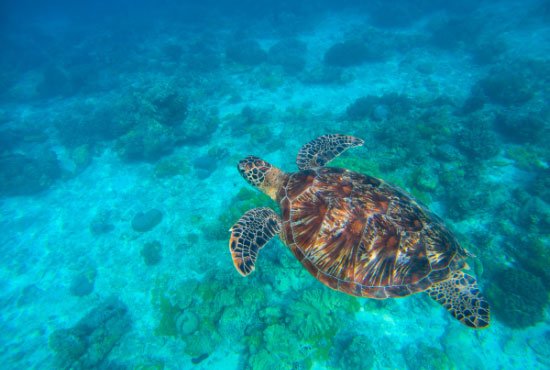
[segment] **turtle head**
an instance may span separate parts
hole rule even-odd
[[[238,164],[238,169],[240,173],[247,182],[256,187],[276,201],[276,196],[279,190],[283,185],[284,180],[286,176],[282,171],[263,160],[254,156],[248,156],[240,161]]]

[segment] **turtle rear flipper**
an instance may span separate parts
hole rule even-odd
[[[299,151],[296,162],[300,170],[304,170],[312,168],[325,166],[329,162],[348,149],[357,146],[363,145],[364,141],[355,137],[337,134],[331,134],[327,135],[323,135],[304,145]]]
[[[274,236],[280,232],[281,228],[281,223],[279,217],[274,211],[269,208],[255,208],[246,212],[229,231],[231,232],[231,237],[229,243],[233,262],[237,270],[241,275],[246,276],[255,270],[255,262],[260,249]]]
[[[449,280],[443,281],[434,285],[425,291],[429,294],[429,296],[441,304],[457,319],[467,326],[474,328],[484,328],[489,325],[490,315],[490,309],[488,303],[481,293],[477,285],[476,279],[469,275],[465,274],[461,271],[456,271]]]

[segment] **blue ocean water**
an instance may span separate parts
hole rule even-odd
[[[550,368],[550,166],[550,1],[448,1],[437,0],[357,1],[123,1],[73,2],[58,0],[40,4],[30,1],[0,3],[0,223],[0,365],[6,369],[534,369]],[[403,189],[438,215],[472,256],[466,262],[491,306],[491,326],[477,330],[466,327],[423,292],[403,298],[380,300],[352,297],[328,288],[311,276],[279,238],[273,238],[259,253],[254,272],[244,279],[235,269],[229,249],[229,229],[248,209],[267,206],[280,213],[282,207],[245,182],[235,167],[247,155],[259,156],[288,173],[298,171],[295,158],[301,146],[320,136],[337,132],[364,139],[364,146],[348,150],[329,164],[383,179]]]

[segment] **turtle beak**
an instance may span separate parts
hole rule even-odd
[[[259,158],[254,156],[248,156],[240,161],[238,164],[238,168],[239,172],[244,179],[248,182],[254,186],[260,186],[263,182],[266,174],[272,167],[270,164]]]
[[[241,175],[242,176],[246,178],[246,174],[252,167],[253,159],[254,158],[250,156],[240,161],[239,162],[237,167],[239,172]]]

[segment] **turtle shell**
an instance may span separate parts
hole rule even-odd
[[[281,237],[296,257],[312,275],[329,287],[352,295],[379,299],[404,296],[427,289],[434,283],[448,279],[453,271],[464,267],[467,254],[439,219],[401,190],[373,177],[338,168],[323,167],[291,174],[278,196],[282,212],[282,226]]]

